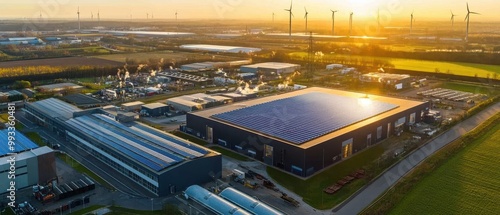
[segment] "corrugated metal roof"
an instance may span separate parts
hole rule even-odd
[[[284,214],[259,201],[233,188],[229,187],[225,189],[220,193],[221,197],[227,200],[244,209],[253,214],[258,215],[264,214],[267,215],[282,215]]]
[[[168,106],[167,105],[162,103],[152,103],[143,105],[141,106],[148,109],[154,109],[164,107]]]
[[[185,194],[191,199],[201,204],[207,208],[218,214],[225,215],[252,215],[239,207],[216,195],[201,187],[197,185],[192,185],[185,190]]]
[[[68,120],[67,123],[72,126],[81,131],[80,133],[98,140],[109,147],[114,149],[123,154],[157,171],[159,171],[167,167],[187,159],[192,159],[206,155],[208,151],[182,140],[172,138],[160,131],[156,131],[144,125],[135,122],[125,125],[116,121],[109,117],[101,114],[95,114],[91,115],[87,115]]]
[[[72,118],[74,112],[78,112],[82,110],[81,109],[55,98],[50,98],[44,100],[38,101],[30,104],[31,106],[32,107],[45,114],[53,118],[62,118],[66,120]]]

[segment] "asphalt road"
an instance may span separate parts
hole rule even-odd
[[[398,163],[379,176],[367,186],[360,190],[340,205],[332,210],[336,214],[348,215],[360,213],[363,209],[367,207],[388,189],[397,183],[398,180],[400,179],[417,166],[425,159],[444,146],[458,138],[474,128],[500,111],[500,103],[496,103],[488,108],[464,121],[456,125],[448,131],[437,137],[418,150],[410,154]]]

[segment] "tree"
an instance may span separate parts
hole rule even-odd
[[[31,83],[28,81],[21,80],[19,81],[14,82],[13,86],[11,86],[15,89],[20,89],[29,88],[31,87]]]

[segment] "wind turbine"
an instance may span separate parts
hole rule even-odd
[[[458,15],[455,15],[450,9],[451,15],[451,17],[450,21],[451,19],[452,29],[452,33],[454,30],[454,17]]]
[[[306,8],[307,7],[304,7],[305,13],[305,17],[304,15],[305,21],[305,32],[307,35],[307,31],[308,19],[308,12]]]
[[[176,10],[175,15],[175,19],[177,23],[178,16],[178,12]]]
[[[79,6],[77,11],[78,19],[78,30],[80,31],[81,30],[80,15]]]
[[[332,35],[334,35],[334,29],[335,17],[335,13],[339,11],[335,10],[335,11],[330,9],[330,10],[332,13]]]
[[[467,21],[466,30],[465,42],[468,42],[469,24],[470,18],[470,14],[478,14],[479,16],[479,13],[475,12],[471,12],[469,9],[468,3],[466,3],[467,7],[467,14],[464,21],[466,20]]]
[[[293,1],[291,1],[291,4],[289,9],[286,9],[284,10],[289,12],[289,36],[291,36],[291,33],[292,19],[293,14],[292,9],[292,5]]]
[[[149,19],[149,13],[145,13],[147,14],[147,19]]]
[[[272,22],[274,25],[275,14],[273,11],[272,16]]]
[[[100,12],[98,9],[97,17],[98,21],[98,25],[100,26]]]
[[[92,10],[91,13],[91,21],[93,21],[93,16],[94,18]]]
[[[350,13],[349,24],[349,38],[351,36],[352,30],[353,15],[353,12]]]
[[[410,36],[412,32],[412,27],[414,19],[414,17],[413,12],[414,14],[413,10],[411,14],[410,27]]]
[[[39,18],[42,19],[42,14],[40,10],[39,14]]]
[[[154,19],[154,13],[151,13],[151,19]]]

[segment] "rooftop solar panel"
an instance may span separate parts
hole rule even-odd
[[[10,151],[10,150],[7,146],[9,134],[8,136],[9,129],[2,129],[4,130],[0,130],[0,140],[2,140],[2,144],[4,143],[3,141],[5,141],[5,147],[0,147],[0,157],[2,157],[8,154],[9,153],[15,152],[16,153],[24,151],[31,149],[38,148],[38,145],[33,142],[28,138],[21,133],[19,132],[15,132],[15,136],[12,136],[15,138],[14,143],[15,143],[14,147],[15,151]]]
[[[396,105],[367,98],[359,98],[316,92],[312,92],[296,96],[273,101],[214,115],[212,117],[235,125],[261,133],[276,137],[295,144],[300,144],[343,128],[358,122],[399,107]]]

